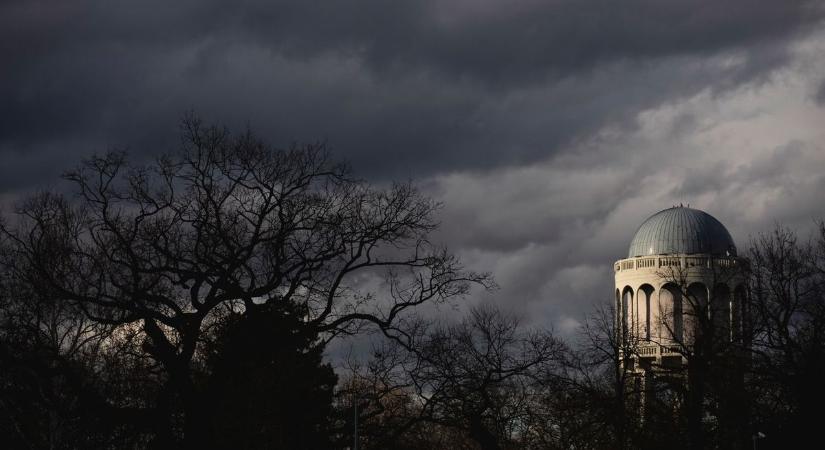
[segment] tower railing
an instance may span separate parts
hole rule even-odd
[[[631,355],[627,355],[631,358],[640,357],[644,358],[670,356],[678,356],[684,354],[684,349],[677,344],[668,345],[649,341],[645,342],[640,342],[638,346],[633,350]],[[623,354],[625,352],[621,351],[619,352]]]
[[[614,263],[614,272],[619,272],[633,270],[668,267],[689,268],[704,268],[719,267],[728,268],[736,266],[739,262],[739,258],[726,256],[724,257],[699,256],[684,256],[658,255],[656,256],[647,256],[623,259]]]

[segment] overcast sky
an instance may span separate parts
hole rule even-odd
[[[4,0],[0,5],[0,196],[4,204],[34,189],[53,186],[59,174],[86,155],[113,147],[128,148],[136,159],[175,148],[179,118],[191,109],[208,121],[241,128],[247,124],[273,144],[326,140],[339,158],[350,161],[358,175],[376,182],[411,179],[444,204],[438,239],[449,244],[473,268],[493,272],[501,288],[486,298],[563,332],[570,330],[593,304],[611,298],[612,262],[625,256],[635,228],[650,214],[680,202],[705,210],[728,226],[741,251],[747,248],[749,237],[780,222],[804,232],[825,215],[825,10],[822,1],[772,0],[565,0],[162,1]]]

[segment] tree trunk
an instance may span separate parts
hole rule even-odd
[[[471,436],[479,445],[482,450],[500,450],[497,437],[491,433],[484,424],[482,418],[478,416],[474,416],[470,418],[470,429],[469,431]]]

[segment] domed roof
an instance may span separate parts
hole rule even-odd
[[[727,229],[716,219],[703,211],[686,207],[679,206],[663,210],[653,215],[643,222],[637,231],[630,245],[628,257],[668,254],[695,254],[700,253],[707,254],[736,256],[736,247]]]

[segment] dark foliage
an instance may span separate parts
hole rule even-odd
[[[201,397],[204,403],[200,410],[204,412],[201,448],[324,449],[331,446],[331,408],[333,391],[337,378],[329,365],[321,363],[324,347],[313,332],[303,325],[300,312],[294,307],[285,309],[267,304],[226,319],[208,358],[208,376]]]

